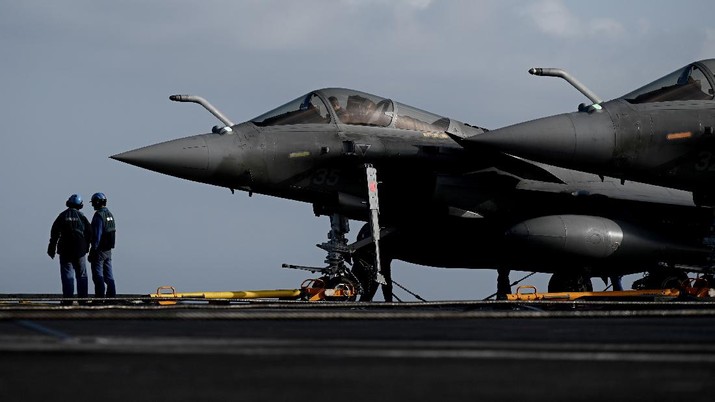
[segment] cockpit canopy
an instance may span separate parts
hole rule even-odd
[[[449,126],[449,119],[406,105],[373,95],[353,90],[336,88],[330,88],[311,92],[251,120],[256,125],[260,127],[305,124],[328,124],[334,122],[341,124],[380,127],[388,127],[426,132],[445,132]]]
[[[698,100],[712,100],[714,95],[715,77],[712,72],[715,71],[715,59],[710,59],[693,63],[683,68],[677,70],[622,97],[622,99],[634,104],[658,102]]]

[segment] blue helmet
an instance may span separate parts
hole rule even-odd
[[[96,192],[98,193],[93,194],[91,198],[91,203],[94,208],[106,206],[107,200],[106,196],[102,193],[100,192]]]
[[[72,194],[68,199],[65,205],[69,208],[73,208],[80,209],[83,207],[83,203],[82,198],[80,195],[76,194]]]

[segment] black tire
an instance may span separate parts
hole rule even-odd
[[[593,287],[591,279],[581,273],[554,273],[550,279],[548,285],[548,292],[589,292],[593,291]]]
[[[379,285],[373,280],[374,276],[374,267],[368,261],[374,260],[374,255],[371,257],[369,253],[354,254],[352,271],[353,275],[358,279],[362,291],[361,292],[360,301],[372,301]]]
[[[343,276],[340,276],[329,279],[326,283],[326,288],[331,289],[337,288],[340,286],[346,286],[356,291],[357,287],[353,280]],[[355,301],[357,297],[357,293],[352,296],[346,297],[330,297],[326,296],[326,300],[337,301]]]
[[[637,290],[650,289],[662,289],[681,288],[688,279],[687,273],[677,270],[659,270],[657,271],[652,271],[642,278],[638,280],[634,281],[632,288]]]
[[[688,275],[682,271],[676,272],[671,272],[661,281],[660,286],[661,289],[669,289],[673,288],[678,289],[682,288],[684,284],[688,281]]]

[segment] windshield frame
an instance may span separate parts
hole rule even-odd
[[[425,135],[446,135],[452,120],[446,117],[412,106],[386,98],[360,91],[343,88],[324,88],[309,92],[299,97],[258,116],[248,121],[262,129],[269,128],[273,129],[280,128],[291,131],[303,131],[306,125],[310,125],[312,129],[337,125],[372,128],[386,128],[419,132]],[[303,105],[320,103],[318,108],[325,121],[301,121],[299,114],[309,109]],[[318,98],[320,102],[315,102],[313,98]],[[295,120],[291,114],[296,114]]]
[[[250,120],[254,125],[262,128],[269,127],[279,127],[292,126],[313,125],[328,126],[334,123],[334,117],[322,96],[316,91],[312,91],[273,109],[266,112]],[[316,98],[319,100],[318,105],[313,104]]]
[[[618,98],[626,101],[631,104],[645,104],[673,102],[712,101],[715,97],[715,77],[710,69],[704,63],[698,62],[694,62],[672,72]],[[692,78],[697,70],[699,77],[705,78],[705,82],[699,81]],[[702,90],[706,84],[710,88],[706,88],[709,94]]]

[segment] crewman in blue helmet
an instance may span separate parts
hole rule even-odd
[[[66,202],[67,209],[58,215],[52,226],[47,253],[52,259],[59,253],[60,270],[63,298],[71,298],[74,294],[74,283],[76,278],[77,286],[77,296],[85,299],[88,295],[88,286],[85,257],[89,249],[90,240],[92,236],[90,224],[88,220],[80,210],[84,205],[81,196],[73,193]],[[71,305],[72,301],[63,301],[62,305]]]
[[[95,211],[91,224],[92,230],[92,246],[90,252],[89,260],[91,264],[92,274],[95,290],[95,297],[99,298],[116,296],[116,288],[112,270],[112,250],[115,246],[115,234],[116,230],[115,221],[113,216],[106,206],[107,202],[107,198],[104,193],[99,192],[92,195],[91,199],[91,203]]]

